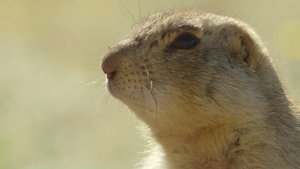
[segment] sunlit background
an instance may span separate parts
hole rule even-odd
[[[299,103],[300,97],[300,26],[300,0],[250,0],[246,1],[234,0],[155,0],[151,1],[145,0],[37,0],[0,0],[0,169],[132,169],[142,155],[144,144],[136,127],[138,123],[133,114],[123,105],[109,96],[104,84],[105,77],[100,68],[100,61],[108,47],[123,39],[136,19],[158,11],[186,8],[195,8],[210,12],[228,15],[238,18],[252,25],[262,38],[274,57],[283,80],[292,98]]]

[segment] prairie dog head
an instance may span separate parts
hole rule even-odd
[[[107,85],[110,92],[114,97],[122,101],[152,128],[157,128],[179,132],[188,132],[200,127],[218,124],[226,125],[251,119],[261,119],[262,113],[266,106],[266,99],[263,91],[263,86],[271,84],[275,76],[268,54],[255,33],[245,24],[231,18],[210,14],[205,14],[192,11],[188,12],[160,13],[151,16],[141,21],[134,27],[125,40],[114,46],[109,50],[102,63],[102,69],[107,75],[108,81]],[[259,111],[252,113],[254,109]]]

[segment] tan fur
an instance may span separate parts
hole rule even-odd
[[[300,167],[300,143],[299,122],[296,113],[288,99],[274,68],[271,57],[254,31],[247,25],[237,20],[226,17],[192,11],[181,12],[159,13],[146,18],[134,27],[126,40],[111,48],[101,65],[105,73],[116,71],[114,78],[109,80],[108,87],[112,95],[126,104],[134,111],[138,118],[145,122],[149,128],[150,133],[157,145],[153,151],[153,155],[146,164],[145,169],[296,169]],[[170,51],[167,46],[182,32],[190,32],[197,36],[201,41],[195,49]]]

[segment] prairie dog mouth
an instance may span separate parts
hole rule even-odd
[[[154,83],[151,77],[151,73],[149,69],[141,64],[135,63],[131,63],[127,60],[123,61],[120,61],[118,66],[113,67],[115,63],[110,59],[114,57],[114,55],[109,55],[102,61],[102,68],[104,72],[105,72],[107,76],[107,81],[106,79],[108,91],[116,98],[128,105],[131,104],[143,106],[147,105],[155,99],[154,87]]]

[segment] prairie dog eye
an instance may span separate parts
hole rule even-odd
[[[181,34],[177,37],[176,38],[171,44],[170,47],[174,49],[181,49],[186,50],[195,48],[199,42],[200,41],[196,36],[191,33],[183,33]]]

